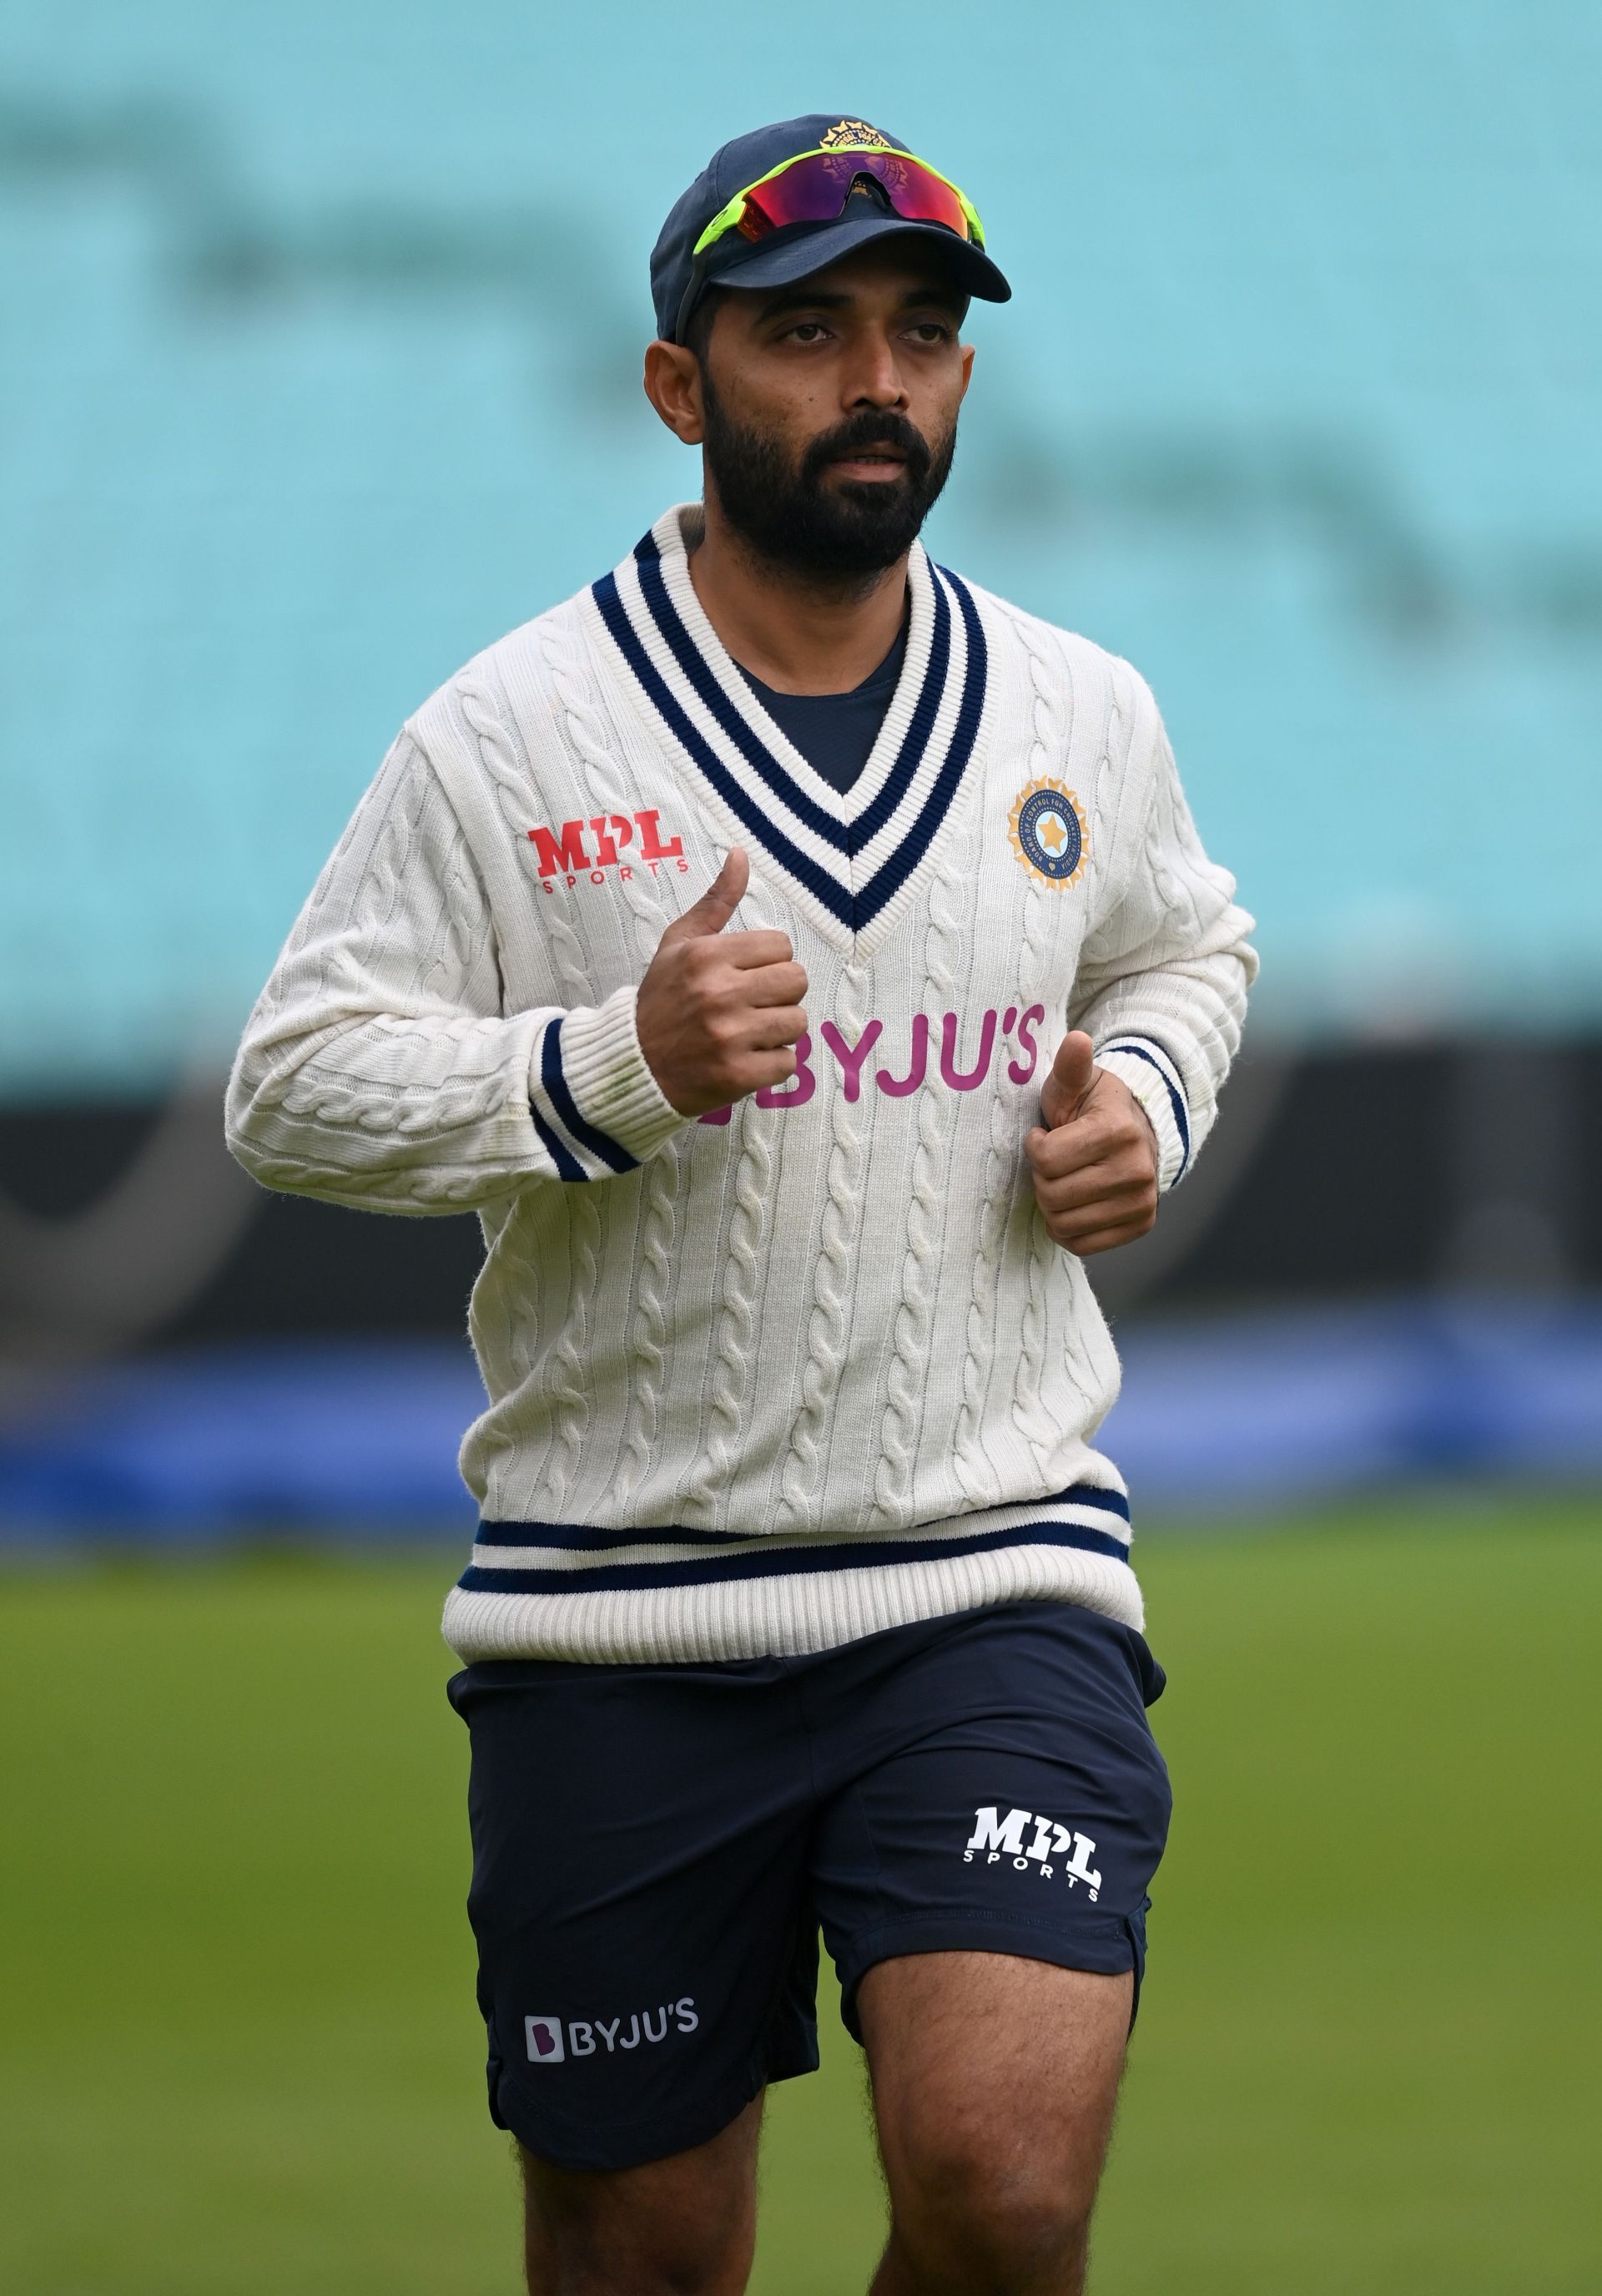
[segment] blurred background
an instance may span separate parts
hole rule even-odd
[[[1016,299],[971,316],[979,367],[933,547],[970,577],[1134,660],[1157,692],[1204,838],[1259,918],[1264,974],[1216,1138],[1148,1241],[1096,1269],[1127,1365],[1107,1444],[1130,1479],[1169,1697],[1157,1717],[1181,1793],[1096,2284],[1108,2291],[1589,2291],[1602,2284],[1602,2230],[1582,2190],[1598,2096],[1575,2003],[1596,2013],[1595,1844],[1575,1825],[1597,1734],[1582,1691],[1602,1553],[1602,15],[1585,0],[1238,0],[890,6],[847,22],[595,2],[10,0],[0,22],[0,1669],[18,1846],[0,1881],[15,2005],[0,2277],[45,2296],[513,2287],[510,2173],[477,2098],[458,1746],[433,1620],[471,1521],[454,1451],[479,1391],[463,1332],[479,1237],[471,1219],[396,1223],[260,1194],[221,1149],[220,1086],[246,1013],[315,876],[401,720],[470,652],[609,568],[698,474],[640,395],[649,250],[664,211],[717,142],[766,118],[830,109],[887,125],[973,193]],[[838,2039],[822,2077],[775,2100],[762,2290],[862,2287],[879,2211],[853,2052]]]

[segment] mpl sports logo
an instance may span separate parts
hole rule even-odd
[[[974,1830],[964,1852],[964,1861],[972,1863],[980,1853],[987,1865],[995,1865],[1006,1857],[1017,1871],[1027,1873],[1033,1866],[1042,1878],[1050,1880],[1060,1874],[1071,1889],[1083,1882],[1092,1902],[1098,1901],[1103,1875],[1088,1863],[1097,1846],[1088,1836],[1052,1819],[1014,1807],[1002,1820],[995,1806],[977,1809]],[[1031,1825],[1035,1831],[1026,1847],[1025,1837]]]
[[[695,2031],[700,2022],[692,1997],[683,1997],[674,2003],[631,2013],[625,2033],[621,2015],[609,2019],[567,2020],[551,2013],[530,2013],[524,2018],[527,2052],[529,2063],[552,2066],[595,2054],[603,2044],[609,2054],[664,2041],[672,2035],[687,2035]]]
[[[620,880],[632,878],[639,868],[655,877],[664,865],[670,864],[681,873],[688,872],[681,837],[662,835],[658,808],[645,808],[628,816],[615,814],[565,821],[557,832],[544,824],[527,830],[527,839],[535,849],[537,869],[544,893],[552,894],[560,882],[572,890],[582,881],[603,885],[613,869]]]

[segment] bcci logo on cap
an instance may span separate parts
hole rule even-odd
[[[887,148],[889,141],[880,131],[859,120],[843,119],[820,137],[821,148],[831,150],[868,150]]]
[[[1017,859],[1034,876],[1057,890],[1078,882],[1088,860],[1088,829],[1085,815],[1075,794],[1058,780],[1044,779],[1027,783],[1014,802],[1009,817],[1009,839]]]

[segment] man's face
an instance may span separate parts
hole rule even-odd
[[[964,304],[936,252],[893,237],[787,289],[723,291],[704,346],[701,377],[707,474],[726,519],[763,557],[807,572],[850,577],[880,572],[905,554],[944,485],[954,451],[958,411],[967,386],[973,352],[958,340]]]

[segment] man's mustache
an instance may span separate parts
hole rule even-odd
[[[934,459],[927,442],[908,419],[892,414],[863,412],[813,441],[803,459],[800,474],[804,482],[816,485],[830,463],[883,447],[891,447],[903,456],[908,480],[918,488],[928,476]]]

